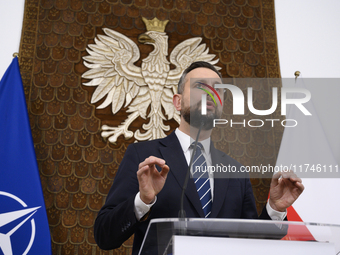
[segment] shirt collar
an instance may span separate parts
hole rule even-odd
[[[176,127],[175,133],[179,141],[183,151],[185,153],[188,151],[190,146],[194,141],[190,136],[181,131],[177,128]],[[199,142],[203,145],[203,147],[205,152],[208,156],[210,153],[210,137],[206,139]]]

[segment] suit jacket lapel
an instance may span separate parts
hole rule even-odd
[[[214,194],[213,198],[212,209],[210,218],[214,218],[217,217],[218,213],[220,210],[224,202],[227,191],[229,180],[228,178],[214,178]],[[220,165],[221,167],[221,163],[226,166],[226,154],[225,154],[218,150],[214,147],[213,143],[211,143],[211,147],[210,147],[212,163],[213,166]]]
[[[169,136],[161,141],[164,147],[160,147],[160,151],[163,157],[170,168],[169,174],[173,174],[179,185],[182,189],[185,179],[186,173],[188,169],[188,165],[184,156],[182,148],[175,133],[173,131]],[[185,194],[188,199],[201,217],[204,217],[204,215],[197,191],[194,183],[190,177]]]

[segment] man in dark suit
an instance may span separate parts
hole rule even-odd
[[[95,224],[94,231],[96,241],[101,249],[112,249],[120,247],[122,243],[134,234],[133,254],[138,254],[150,219],[161,218],[178,217],[182,189],[192,150],[191,141],[196,138],[202,119],[196,120],[195,116],[201,116],[200,102],[202,93],[199,85],[210,83],[214,80],[220,80],[221,76],[213,66],[204,62],[195,62],[185,70],[179,82],[178,93],[174,95],[173,102],[176,109],[181,112],[181,122],[178,129],[165,138],[151,141],[131,144],[127,149],[119,168],[105,204],[98,214]],[[186,217],[195,217],[257,219],[258,217],[253,194],[249,178],[216,178],[210,173],[203,185],[198,187],[195,180],[199,180],[200,178],[189,180],[184,199],[184,208],[186,212]],[[283,220],[286,215],[286,209],[294,202],[304,189],[300,179],[292,173],[283,173],[274,175],[271,185],[269,201],[259,217],[263,219]],[[209,97],[207,105],[207,113],[203,121],[205,123],[199,136],[201,157],[205,165],[211,165],[234,166],[240,170],[241,164],[224,153],[216,149],[210,141],[210,137],[212,130],[211,120],[220,117],[222,106],[210,102]],[[208,184],[205,194],[200,196],[200,189]],[[198,83],[191,83],[190,79],[200,78]],[[208,194],[209,198],[204,203],[202,198]],[[219,91],[221,97],[223,102],[223,93]]]

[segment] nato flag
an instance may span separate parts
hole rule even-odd
[[[14,58],[11,64],[4,75],[0,83],[0,254],[8,255],[35,254],[51,254],[51,239],[42,190],[33,143],[28,116],[22,82],[19,70],[18,58]]]

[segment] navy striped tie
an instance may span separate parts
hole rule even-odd
[[[198,143],[197,146],[195,154],[193,160],[193,172],[192,170],[193,175],[192,176],[196,186],[197,190],[201,203],[205,218],[209,217],[210,213],[211,213],[212,203],[211,189],[210,184],[208,172],[204,172],[201,170],[205,170],[207,169],[207,165],[206,160],[202,152],[203,147],[201,143]],[[190,146],[193,147],[193,144]]]

